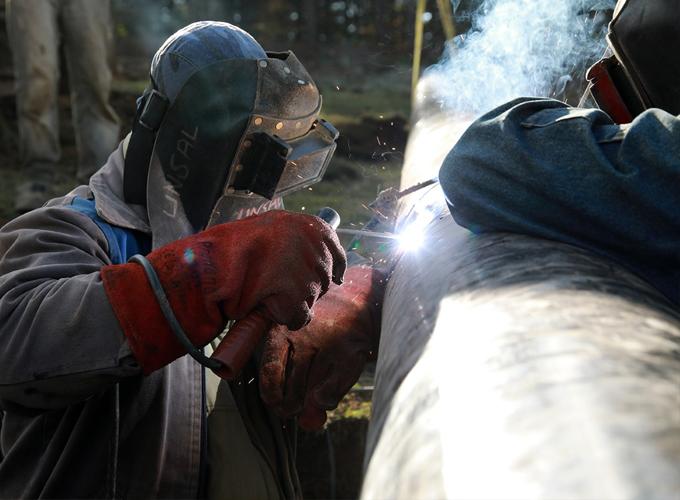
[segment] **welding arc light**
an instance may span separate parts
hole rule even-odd
[[[404,252],[416,252],[422,245],[424,234],[423,228],[414,223],[412,223],[405,227],[403,231],[399,233],[398,243],[399,241],[399,249]]]
[[[434,217],[435,212],[433,207],[415,208],[414,211],[408,216],[406,224],[402,228],[398,230],[398,235],[399,249],[404,252],[414,252],[419,250],[423,245],[426,238],[426,229]]]

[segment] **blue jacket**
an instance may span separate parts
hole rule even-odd
[[[680,302],[680,143],[680,119],[659,109],[647,110],[628,125],[616,125],[602,110],[573,108],[553,99],[522,98],[510,102],[486,114],[472,124],[449,153],[440,170],[440,180],[455,221],[474,232],[502,231],[520,233],[564,242],[586,248],[617,261],[643,277],[675,302]]]

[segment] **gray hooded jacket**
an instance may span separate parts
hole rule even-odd
[[[122,202],[123,144],[89,183],[41,208],[15,219],[0,230],[0,416],[0,498],[197,498],[203,478],[205,449],[205,392],[202,368],[188,355],[143,378],[105,293],[98,269],[112,263],[110,242],[94,219],[72,208],[73,198],[96,199],[96,217],[116,228],[122,228],[142,239],[150,237],[145,208]],[[282,434],[281,425],[262,408],[258,398],[234,387],[234,395],[253,443],[264,456],[281,485],[281,497],[299,496],[288,437]]]

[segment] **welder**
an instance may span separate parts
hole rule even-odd
[[[303,408],[282,410],[272,390],[281,379],[275,373],[275,349],[245,341],[247,364],[229,384],[204,367],[212,351],[236,329],[243,338],[262,335],[261,324],[281,325],[267,333],[266,346],[283,342],[292,347],[287,359],[295,371],[314,364],[316,385],[303,380],[298,392],[314,391],[306,412],[318,419],[339,389],[346,390],[345,356],[366,356],[373,347],[375,324],[359,323],[368,314],[374,273],[358,266],[345,272],[346,258],[333,229],[317,217],[282,211],[281,196],[320,180],[335,148],[336,130],[320,118],[321,97],[315,83],[293,53],[267,53],[247,32],[226,23],[202,22],[187,26],[169,38],[152,59],[149,86],[139,100],[132,131],[84,186],[8,223],[0,232],[0,411],[0,498],[197,498],[299,498],[300,488],[294,466],[294,423],[277,417],[297,415]],[[352,331],[317,327],[331,314],[340,326],[365,328]],[[257,387],[264,387],[276,413],[263,404]],[[296,335],[303,326],[315,339]],[[265,379],[258,378],[260,357]],[[292,349],[308,345],[313,352]]]
[[[440,180],[455,220],[474,232],[500,231],[521,233],[561,241],[585,248],[619,262],[652,284],[674,302],[680,301],[680,204],[678,194],[680,166],[680,10],[675,0],[620,0],[616,6],[607,37],[609,53],[588,72],[590,99],[597,107],[575,108],[551,99],[523,98],[512,101],[484,115],[471,125],[450,152],[440,169]]]

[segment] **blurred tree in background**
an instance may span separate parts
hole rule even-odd
[[[194,21],[208,19],[225,21],[239,25],[251,33],[269,50],[281,50],[292,49],[301,56],[308,65],[321,65],[328,60],[348,68],[360,66],[362,71],[379,70],[394,64],[411,64],[416,0],[162,0],[113,0],[118,54],[122,58],[140,58],[148,65],[148,58],[166,37],[180,27]],[[426,60],[434,61],[441,54],[444,38],[436,9],[436,2],[432,0],[427,4],[430,10],[426,15],[424,53]]]

